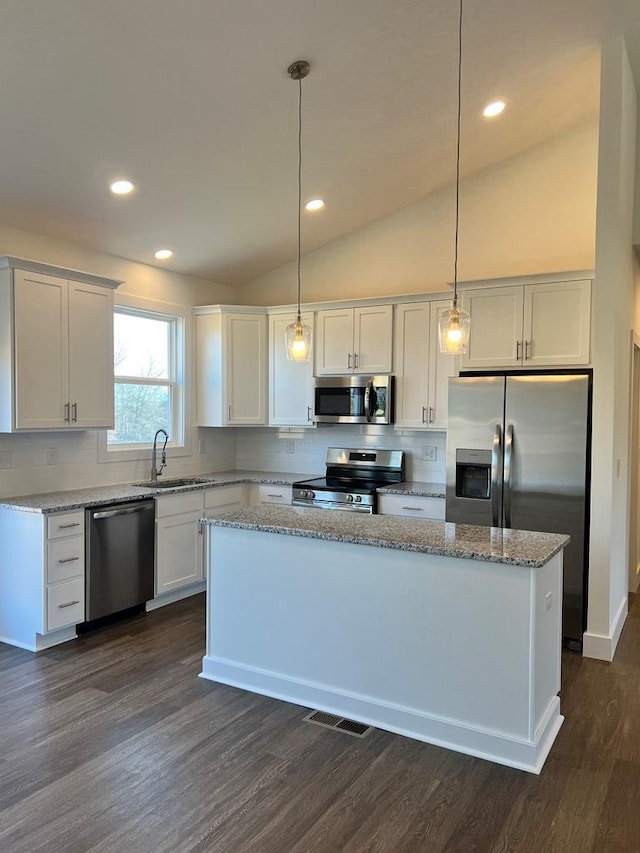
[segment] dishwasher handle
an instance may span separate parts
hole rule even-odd
[[[96,520],[109,518],[117,516],[149,511],[153,511],[155,505],[151,504],[140,506],[141,505],[110,510],[100,511],[92,513],[91,517]]]

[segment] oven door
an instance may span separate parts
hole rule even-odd
[[[392,376],[354,376],[316,378],[315,383],[314,422],[321,423],[391,424],[391,406]]]

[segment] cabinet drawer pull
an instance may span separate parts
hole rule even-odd
[[[408,506],[403,506],[402,509],[405,510],[412,511],[421,512],[425,511],[423,507]]]
[[[524,359],[525,361],[530,359],[531,357],[531,341],[527,340],[524,343]]]
[[[351,369],[351,360],[352,356],[350,352],[348,355],[348,369]]]
[[[280,493],[281,494],[275,493],[267,493],[267,497],[276,498],[281,498],[284,496]]]
[[[67,529],[76,527],[80,526],[80,522],[69,522],[71,523],[66,523],[58,525],[59,529]]]
[[[70,405],[68,402],[64,404],[64,421],[69,423],[70,419]]]
[[[80,559],[79,555],[74,557],[63,558],[56,561],[60,564],[63,564],[81,560]]]
[[[307,418],[308,422],[312,422],[311,410],[311,406],[307,406]]]
[[[231,419],[231,415],[232,407],[230,403],[228,406],[228,421],[232,420]]]
[[[521,356],[520,355],[521,343],[518,339],[518,341],[516,341],[516,361],[520,361]]]
[[[427,421],[427,407],[423,406],[422,409],[422,423],[426,423]]]
[[[358,353],[354,353],[354,369],[358,369],[358,363],[359,355]]]
[[[434,410],[432,406],[429,406],[429,416],[428,421],[429,423],[433,423],[434,422],[434,418],[433,416]]]
[[[81,600],[72,600],[72,601],[57,605],[61,609],[62,609],[75,605],[79,604]]]
[[[72,405],[72,422],[76,423],[78,419],[77,414],[78,416],[78,405],[75,401]]]

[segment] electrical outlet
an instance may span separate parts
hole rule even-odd
[[[437,457],[437,448],[434,446],[422,446],[422,460],[427,461],[436,461]]]
[[[0,450],[0,469],[7,469],[12,467],[12,458],[10,450]]]
[[[46,465],[56,465],[58,462],[58,453],[57,448],[47,448],[46,453]]]
[[[287,440],[285,445],[286,449],[287,454],[293,454],[295,449],[295,445],[293,440]]]
[[[206,453],[206,439],[200,439],[199,442],[199,453],[201,454]]]

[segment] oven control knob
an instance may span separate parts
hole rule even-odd
[[[310,500],[315,499],[316,495],[315,494],[312,490],[308,490],[305,494],[305,497]]]
[[[354,500],[354,496],[351,494],[347,494],[346,497],[346,501],[349,502],[353,502]]]
[[[360,503],[362,502],[362,496],[360,495],[356,495],[355,498],[355,502]]]

